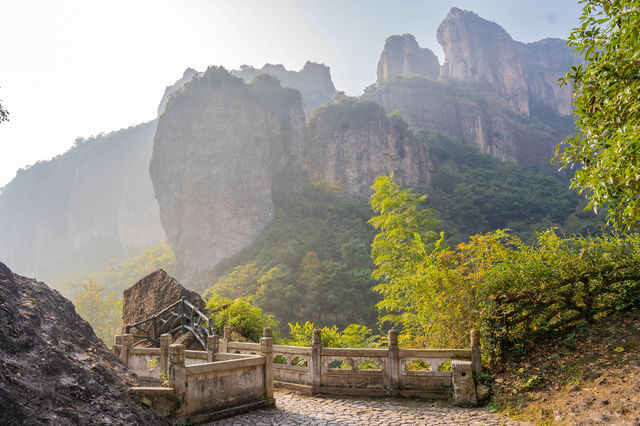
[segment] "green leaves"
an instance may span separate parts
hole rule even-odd
[[[577,135],[565,140],[553,160],[564,167],[578,165],[571,186],[589,198],[589,208],[595,209],[609,207],[609,220],[620,229],[630,229],[638,226],[640,217],[640,125],[640,40],[640,0],[582,0],[584,6],[580,24],[571,34],[568,44],[574,47],[574,51],[585,59],[586,65],[571,68],[564,79],[564,83],[572,82],[574,93],[574,113],[579,131]]]

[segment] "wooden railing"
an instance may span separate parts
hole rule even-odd
[[[140,321],[133,324],[126,324],[124,333],[133,335],[135,341],[133,346],[148,347],[160,347],[160,336],[163,334],[171,334],[172,336],[179,332],[191,332],[206,351],[207,347],[207,336],[213,334],[210,322],[208,317],[200,311],[190,302],[186,299],[182,298],[164,309],[155,315]]]

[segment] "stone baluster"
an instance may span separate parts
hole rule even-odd
[[[182,344],[171,344],[169,347],[169,386],[174,389],[179,399],[185,393],[186,387],[185,360],[185,346]]]
[[[128,362],[129,354],[134,343],[134,336],[131,334],[125,334],[121,336],[122,346],[122,348],[120,354],[120,358],[124,363],[128,365]]]
[[[260,354],[265,357],[264,379],[265,389],[265,398],[269,399],[273,398],[273,391],[274,387],[273,378],[273,339],[271,336],[271,329],[266,327],[263,331],[263,336],[260,340]]]
[[[219,352],[219,336],[215,335],[211,335],[207,336],[207,358],[208,362],[214,362],[215,360],[215,354]]]
[[[471,329],[471,363],[473,372],[476,378],[482,371],[481,346],[479,332],[475,329]]]
[[[388,330],[388,358],[387,362],[388,374],[388,383],[389,389],[394,390],[399,389],[399,360],[398,339],[398,335],[396,330]]]
[[[220,351],[224,353],[228,353],[229,352],[228,343],[230,342],[231,338],[231,327],[227,326],[225,328],[224,326],[223,337],[220,347]]]
[[[160,336],[160,361],[159,359],[160,367],[160,373],[168,377],[169,363],[169,347],[172,342],[172,335],[167,333]]]
[[[314,329],[313,332],[312,348],[311,361],[312,387],[317,388],[321,387],[322,363],[322,359],[321,354],[322,350],[321,335],[321,329]]]

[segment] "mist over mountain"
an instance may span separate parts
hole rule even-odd
[[[181,78],[166,88],[158,108],[158,120],[83,141],[64,154],[21,171],[0,194],[0,259],[22,274],[46,277],[65,272],[83,263],[89,269],[142,252],[144,248],[167,239],[176,257],[178,278],[187,284],[200,280],[224,260],[252,247],[276,216],[284,201],[295,204],[299,193],[319,184],[333,188],[341,199],[366,200],[376,176],[394,173],[401,185],[428,189],[444,167],[456,167],[455,162],[433,162],[427,135],[442,135],[436,149],[459,149],[454,140],[521,167],[546,166],[556,145],[573,130],[570,91],[555,81],[578,59],[556,38],[526,44],[515,41],[503,28],[469,11],[453,8],[438,28],[437,35],[446,55],[443,65],[429,49],[421,48],[411,34],[389,36],[382,48],[375,81],[360,98],[346,97],[335,89],[328,66],[308,61],[300,71],[289,71],[281,65],[245,66],[231,72],[214,66],[201,74],[188,67]],[[479,232],[485,228],[469,226],[463,229]],[[572,205],[563,210],[565,216],[573,211]],[[559,213],[553,220],[565,220]]]
[[[317,107],[333,100],[336,90],[332,81],[329,67],[324,65],[307,61],[304,66],[300,71],[293,71],[287,70],[281,65],[265,64],[262,68],[258,69],[247,65],[242,66],[240,70],[231,71],[232,75],[243,78],[248,84],[257,76],[261,74],[267,74],[272,76],[279,80],[283,87],[296,89],[302,94],[303,110],[308,117],[316,106]]]

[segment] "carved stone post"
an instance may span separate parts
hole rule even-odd
[[[312,351],[311,362],[312,383],[312,387],[317,388],[321,387],[322,364],[321,353],[322,349],[321,336],[321,329],[313,329]]]
[[[388,383],[389,389],[394,390],[399,389],[399,374],[398,335],[396,330],[388,330],[388,358],[387,362],[388,372]]]
[[[479,334],[476,329],[471,329],[471,363],[473,372],[476,377],[482,372],[481,347]]]
[[[175,391],[179,399],[185,393],[186,387],[185,360],[185,346],[182,344],[171,344],[169,347],[169,384]]]
[[[268,328],[264,328],[264,336],[260,340],[260,354],[265,357],[264,377],[265,391],[265,398],[269,399],[273,398],[273,391],[274,387],[273,380],[273,340],[271,336],[271,330]]]
[[[113,353],[116,357],[120,358],[120,355],[122,343],[122,335],[116,335],[114,339],[114,344],[112,348]]]
[[[215,354],[220,351],[219,350],[219,336],[215,335],[208,335],[207,338],[207,358],[208,362],[214,362],[215,360]]]
[[[169,347],[172,342],[172,335],[167,333],[160,336],[160,372],[164,374],[168,378],[169,354]]]
[[[476,396],[476,390],[473,375],[471,362],[467,361],[454,360],[451,362],[452,376],[452,382],[454,390],[454,404],[461,406],[468,406],[475,405],[477,401]]]
[[[128,365],[128,361],[130,350],[133,345],[134,341],[134,336],[131,334],[125,334],[121,336],[122,346],[122,348],[120,354],[120,358],[124,363]]]
[[[227,326],[225,328],[224,326],[223,338],[220,347],[220,351],[224,353],[225,353],[229,352],[228,348],[228,344],[231,338],[231,327]]]

